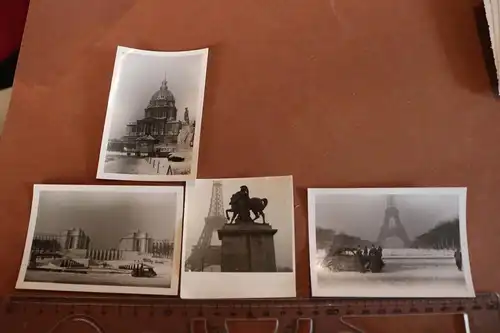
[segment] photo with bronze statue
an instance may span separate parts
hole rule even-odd
[[[118,47],[106,115],[97,175],[97,179],[107,179],[149,181],[180,181],[196,178],[198,157],[208,49],[178,52],[158,52]]]
[[[313,296],[360,297],[473,297],[474,293],[468,256],[465,214],[466,188],[410,188],[374,189],[308,189],[311,274]]]
[[[32,212],[23,259],[16,288],[48,290],[168,295],[174,295],[178,293],[182,219],[183,205],[183,187],[62,185],[35,185]]]
[[[225,281],[238,283],[238,279],[249,280],[253,284],[257,283],[261,275],[277,274],[284,282],[281,290],[295,291],[294,268],[293,186],[291,177],[270,177],[263,178],[219,179],[198,180],[187,184],[183,250],[183,282],[181,288],[181,296],[197,298],[207,294],[197,289],[208,287],[213,280],[215,284]],[[246,290],[235,290],[235,294],[225,296],[230,297],[245,297]],[[204,278],[202,285],[196,282],[196,278]],[[277,293],[284,294],[278,288]]]

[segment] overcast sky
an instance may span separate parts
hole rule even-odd
[[[288,177],[280,177],[272,180],[252,179],[223,179],[223,189],[224,211],[229,208],[229,202],[231,195],[240,190],[240,186],[247,185],[250,193],[250,197],[254,197],[267,198],[269,202],[264,211],[266,215],[266,220],[273,228],[278,230],[274,237],[276,260],[278,266],[293,268],[293,200],[292,185]],[[185,226],[186,236],[186,259],[188,258],[193,245],[196,245],[204,226],[205,218],[208,214],[209,210],[212,190],[213,180],[196,180],[196,191],[188,191],[188,219]],[[218,240],[217,233],[214,233],[212,245],[220,245],[220,241]],[[255,221],[261,223],[262,219]]]
[[[157,55],[134,53],[129,53],[121,58],[122,63],[119,82],[115,96],[113,109],[107,112],[113,111],[113,117],[111,123],[110,138],[119,138],[126,134],[126,124],[144,118],[145,110],[153,94],[160,89],[162,82],[166,76],[168,89],[173,93],[176,103],[178,120],[183,120],[185,106],[189,109],[190,120],[196,120],[200,111],[198,105],[200,89],[200,77],[202,73],[204,55],[199,54],[183,56]]]
[[[71,228],[81,228],[91,239],[91,246],[97,248],[117,248],[120,238],[125,237],[138,229],[148,233],[153,239],[166,239],[173,240],[175,224],[176,208],[176,194],[172,193],[122,192],[108,192],[90,191],[86,192],[72,191],[41,191],[40,196],[38,214],[35,233],[59,234]]]
[[[326,194],[316,196],[316,226],[331,229],[372,241],[376,241],[384,220],[384,214],[386,206],[386,195],[379,195]],[[410,239],[412,239],[434,227],[437,222],[452,219],[458,217],[459,199],[454,195],[394,195],[394,202],[400,213],[400,218]]]

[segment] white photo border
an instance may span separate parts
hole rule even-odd
[[[15,288],[19,289],[82,292],[103,293],[137,294],[150,295],[163,295],[174,296],[178,295],[180,276],[180,262],[181,250],[184,189],[182,186],[156,186],[100,185],[61,185],[35,184],[33,187],[33,196],[29,223],[23,255],[21,264]],[[113,192],[142,193],[146,192],[151,193],[171,193],[176,194],[176,208],[174,242],[174,251],[172,259],[172,265],[171,282],[169,288],[161,287],[146,287],[124,286],[74,284],[43,282],[37,282],[25,281],[25,276],[29,262],[32,243],[36,227],[40,197],[42,192],[49,192],[47,191],[59,192],[63,191],[86,192]]]

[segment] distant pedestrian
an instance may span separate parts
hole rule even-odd
[[[377,251],[377,256],[380,261],[381,268],[383,268],[385,266],[385,262],[383,260],[383,250],[381,246],[378,246]]]
[[[459,249],[457,249],[454,254],[455,262],[457,267],[461,272],[462,270],[462,259],[461,250]]]

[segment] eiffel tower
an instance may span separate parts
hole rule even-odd
[[[380,246],[388,237],[398,237],[403,242],[405,247],[410,247],[411,242],[401,221],[399,215],[399,211],[395,205],[393,196],[388,196],[386,203],[385,215],[383,224],[380,230],[377,242]],[[395,224],[391,225],[390,223],[391,219],[393,219]]]
[[[211,245],[213,236],[215,231],[221,229],[227,221],[224,215],[224,205],[222,189],[222,183],[219,181],[214,181],[212,189],[211,200],[208,215],[205,219],[205,224],[197,243],[192,249],[190,256],[186,261],[186,269],[192,271],[203,271],[205,267],[213,265],[221,265],[221,249],[219,245]]]

